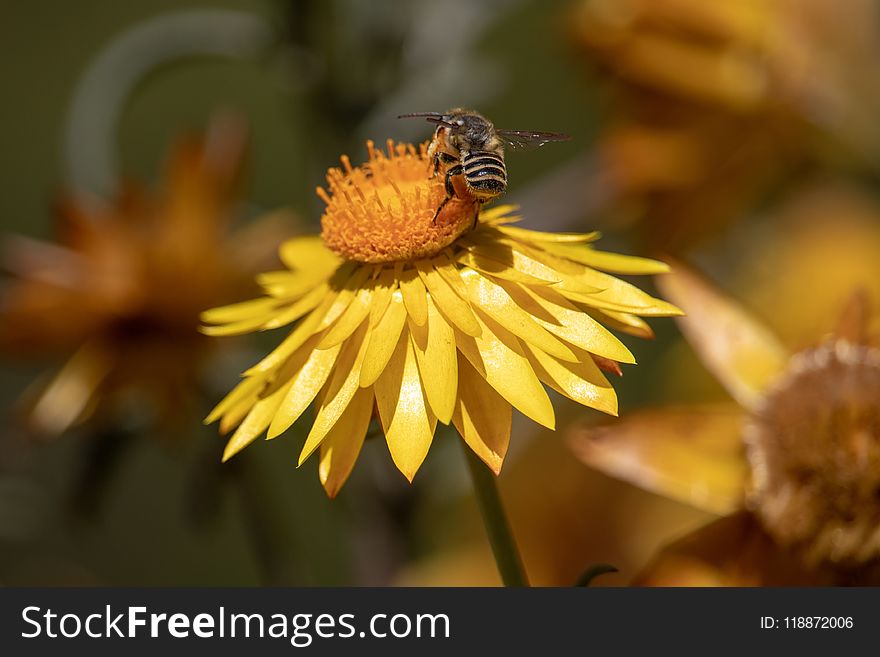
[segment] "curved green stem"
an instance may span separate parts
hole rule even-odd
[[[495,476],[471,449],[462,440],[462,445],[465,452],[478,504],[495,560],[504,585],[508,587],[525,587],[529,585],[519,552],[503,507],[497,486]]]

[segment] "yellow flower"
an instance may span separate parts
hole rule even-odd
[[[576,432],[570,441],[577,455],[588,464],[652,490],[727,517],[672,546],[638,581],[653,584],[763,584],[834,583],[875,581],[880,563],[880,497],[880,347],[864,295],[854,295],[830,334],[811,347],[790,352],[762,322],[684,266],[675,265],[673,273],[660,282],[661,289],[688,313],[681,321],[682,330],[702,360],[738,404],[647,410],[610,426]]]
[[[631,353],[603,324],[635,335],[650,336],[650,329],[641,317],[678,314],[676,308],[605,272],[653,274],[667,270],[661,262],[601,252],[590,246],[598,234],[549,234],[517,227],[509,206],[483,212],[473,228],[479,206],[474,199],[458,195],[433,218],[445,195],[441,179],[432,176],[424,148],[388,143],[387,155],[368,144],[369,162],[355,169],[344,156],[342,168],[328,171],[329,191],[317,190],[327,205],[322,221],[322,236],[289,240],[279,250],[287,270],[261,275],[265,297],[203,313],[206,334],[231,335],[297,324],[276,349],[244,374],[244,380],[217,406],[206,421],[220,420],[221,432],[238,427],[226,446],[226,460],[267,431],[268,440],[287,430],[314,401],[315,419],[299,458],[300,464],[320,448],[319,476],[330,497],[335,495],[351,472],[375,412],[395,465],[411,481],[427,454],[438,423],[453,424],[469,446],[494,472],[499,472],[507,449],[513,408],[546,427],[554,427],[554,410],[544,384],[582,404],[614,415],[617,411],[616,394],[593,358],[600,358],[604,366],[635,362]]]

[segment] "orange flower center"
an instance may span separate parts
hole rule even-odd
[[[802,554],[809,565],[830,564],[853,568],[880,557],[880,392],[880,349],[836,340],[794,356],[788,370],[746,424],[746,447],[753,474],[749,502],[769,534],[779,543]]]
[[[479,201],[460,190],[437,212],[446,197],[443,175],[433,176],[424,143],[417,152],[413,145],[394,144],[390,139],[387,144],[387,154],[375,149],[373,143],[368,141],[369,160],[359,167],[352,167],[347,156],[341,158],[343,168],[330,168],[327,174],[329,193],[319,186],[317,192],[327,205],[321,220],[323,241],[332,251],[347,259],[369,263],[407,261],[432,256],[451,244],[474,226],[479,207]]]

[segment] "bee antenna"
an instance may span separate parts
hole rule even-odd
[[[435,112],[421,112],[417,113],[399,114],[397,118],[428,118],[443,119],[444,115],[443,113]]]

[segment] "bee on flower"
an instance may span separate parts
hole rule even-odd
[[[279,248],[286,269],[261,275],[262,298],[208,311],[202,315],[208,335],[235,335],[293,325],[276,349],[244,373],[242,382],[207,417],[225,432],[235,429],[223,455],[227,460],[262,435],[270,440],[282,434],[312,405],[314,418],[298,463],[319,452],[319,476],[329,496],[336,496],[354,466],[372,418],[377,418],[395,466],[411,482],[428,453],[438,424],[452,424],[472,451],[497,475],[508,448],[513,408],[543,426],[555,427],[555,413],[545,386],[584,405],[613,415],[617,413],[617,396],[602,371],[635,362],[631,353],[607,327],[644,338],[652,334],[643,317],[675,315],[679,310],[611,274],[649,274],[667,271],[661,262],[598,251],[593,244],[600,235],[543,233],[513,225],[520,219],[509,205],[483,210],[473,226],[480,199],[465,192],[449,196],[442,176],[434,176],[427,148],[389,142],[384,153],[368,141],[368,160],[356,167],[343,155],[341,167],[328,170],[327,189],[317,189],[325,205],[320,236],[290,239]]]

